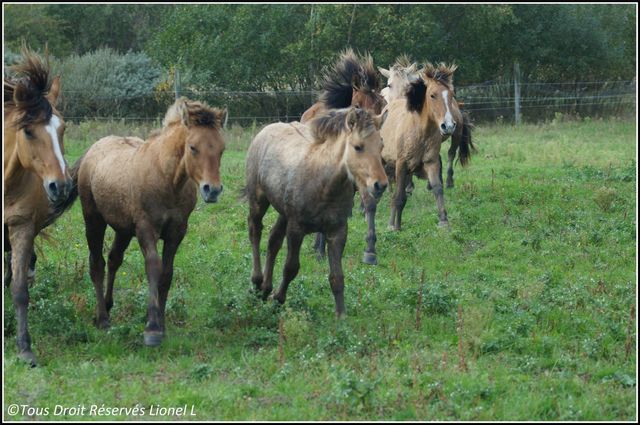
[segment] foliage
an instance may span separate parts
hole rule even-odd
[[[9,48],[15,49],[23,37],[37,49],[47,41],[53,53],[59,57],[75,54],[81,55],[107,46],[121,53],[144,50],[167,69],[177,68],[192,77],[187,83],[199,88],[234,90],[281,90],[293,88],[316,88],[323,68],[332,63],[342,49],[349,46],[362,51],[370,51],[379,66],[389,66],[401,52],[419,60],[457,62],[460,66],[455,79],[462,85],[494,80],[496,76],[510,75],[514,62],[519,62],[526,80],[551,82],[629,79],[635,77],[636,11],[633,5],[583,4],[561,5],[498,4],[492,5],[427,4],[419,5],[308,4],[122,5],[5,5],[5,39]]]
[[[121,55],[108,47],[81,56],[73,55],[53,62],[53,73],[61,75],[62,91],[63,96],[59,106],[65,117],[93,117],[108,116],[112,117],[135,116],[138,111],[145,110],[149,113],[156,109],[165,107],[156,105],[152,96],[162,74],[162,69],[143,53],[129,52]]]

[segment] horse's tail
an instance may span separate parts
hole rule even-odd
[[[47,218],[44,225],[45,228],[50,225],[73,205],[78,196],[78,190],[77,186],[78,180],[78,174],[81,163],[86,153],[79,158],[69,170],[72,182],[69,194],[67,198],[63,202],[50,206]]]
[[[472,136],[472,130],[474,126],[471,122],[468,112],[463,112],[463,118],[462,135],[459,146],[458,155],[458,160],[462,166],[466,166],[469,162],[470,157],[472,153],[477,152],[476,148],[473,143]]]

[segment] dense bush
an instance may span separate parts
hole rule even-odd
[[[162,68],[156,64],[144,53],[132,53],[120,54],[106,47],[81,56],[72,55],[64,59],[52,61],[54,73],[61,75],[62,87],[62,96],[59,106],[66,119],[102,117],[153,117],[166,109],[153,93],[161,79]]]

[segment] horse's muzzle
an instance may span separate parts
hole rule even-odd
[[[443,122],[440,126],[440,130],[442,135],[452,135],[456,128],[456,123],[454,122],[449,123]]]
[[[63,202],[67,199],[71,190],[72,182],[71,180],[48,180],[44,182],[44,187],[48,198],[51,203],[56,204]]]
[[[372,196],[377,200],[379,200],[382,196],[388,185],[388,183],[383,183],[376,181],[371,189],[371,186],[368,190],[371,196]]]
[[[218,186],[220,187],[213,186],[207,183],[205,183],[200,185],[200,190],[203,200],[208,203],[214,203],[218,201],[218,197],[222,194],[223,190],[223,185]]]

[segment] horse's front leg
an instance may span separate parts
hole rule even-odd
[[[175,256],[178,248],[186,233],[187,227],[187,223],[185,223],[174,227],[165,238],[163,247],[162,258],[162,274],[160,279],[159,292],[160,313],[159,316],[160,324],[163,335],[165,334],[165,313],[168,294],[172,282],[173,272],[173,265]]]
[[[9,236],[12,249],[11,262],[12,276],[11,289],[13,301],[16,313],[17,327],[17,345],[19,358],[27,362],[32,366],[36,366],[36,360],[31,348],[31,342],[28,327],[27,313],[29,300],[28,287],[28,270],[32,255],[34,245],[35,229],[33,223],[26,223],[14,226],[10,225],[8,227]]]
[[[366,239],[367,246],[364,253],[362,261],[366,264],[373,265],[377,265],[377,256],[375,247],[377,239],[375,225],[375,218],[377,207],[377,200],[366,192],[361,193],[362,204],[364,205],[365,213],[368,229]]]
[[[408,175],[407,167],[405,162],[398,162],[396,165],[396,190],[393,197],[391,207],[392,211],[389,225],[393,230],[397,231],[401,230],[401,220],[402,212],[407,201],[406,186],[409,174]]]
[[[328,254],[330,271],[329,280],[335,301],[336,309],[336,314],[339,319],[345,315],[344,293],[344,276],[342,266],[342,258],[348,232],[347,223],[337,231],[328,236]]]
[[[5,252],[5,263],[4,284],[7,289],[9,287],[12,279],[12,266],[11,268],[12,260],[12,254],[10,249],[9,251]],[[27,276],[28,282],[28,286],[32,285],[35,279],[35,268],[37,260],[37,256],[34,249],[32,253],[28,271]]]
[[[439,227],[446,227],[449,225],[446,211],[444,203],[443,187],[441,177],[441,165],[440,161],[433,161],[425,164],[425,170],[433,189],[432,190],[437,203],[439,218]]]
[[[319,262],[320,261],[324,260],[325,256],[326,248],[326,237],[322,232],[318,232],[317,234],[316,232],[316,238],[314,244],[314,250],[316,251],[316,255]]]
[[[162,273],[162,262],[157,252],[157,247],[158,235],[150,224],[142,224],[137,227],[136,234],[140,246],[145,260],[145,268],[148,280],[149,295],[148,304],[148,320],[144,332],[144,343],[148,346],[156,346],[160,344],[163,336],[160,321],[160,305],[159,290],[160,280]]]

